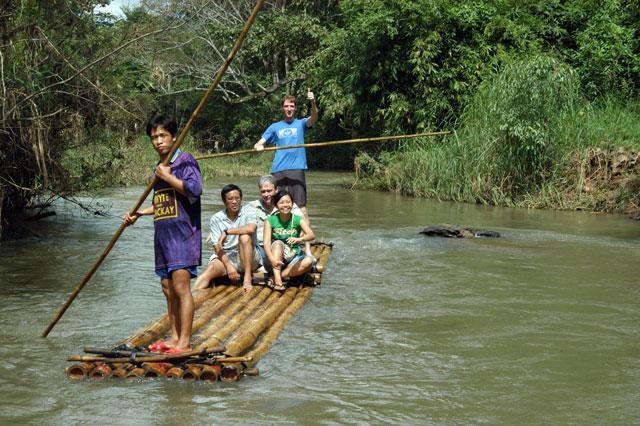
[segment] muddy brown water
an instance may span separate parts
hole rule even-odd
[[[639,424],[640,414],[640,224],[620,216],[498,208],[409,198],[391,194],[348,190],[341,186],[352,178],[348,173],[309,173],[311,223],[318,235],[336,244],[321,287],[315,291],[309,303],[292,319],[278,341],[259,364],[261,375],[232,384],[191,383],[161,380],[73,382],[64,376],[67,355],[80,353],[83,345],[105,346],[124,338],[165,311],[157,279],[153,276],[152,221],[143,219],[133,228],[127,229],[106,261],[46,340],[38,336],[105,246],[119,224],[119,214],[132,206],[143,188],[114,189],[96,199],[108,207],[112,217],[85,216],[70,206],[60,205],[60,214],[35,225],[28,238],[0,245],[0,389],[0,424],[182,424],[407,424]],[[450,240],[425,238],[417,233],[423,226],[444,222],[496,230],[504,234],[502,239]],[[218,191],[230,178],[207,182],[203,213],[205,228],[211,214],[221,208]],[[244,188],[246,201],[259,195],[253,178],[232,179]]]

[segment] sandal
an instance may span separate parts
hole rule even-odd
[[[179,354],[183,352],[185,352],[186,351],[175,347],[170,347],[172,348],[168,348],[163,351],[166,354]]]
[[[148,346],[149,351],[154,352],[163,352],[169,348],[164,341],[160,340]]]
[[[275,291],[282,291],[286,290],[286,288],[283,284],[279,286],[274,284],[275,285],[271,288]]]

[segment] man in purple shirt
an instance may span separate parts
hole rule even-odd
[[[155,169],[155,174],[158,179],[154,187],[153,202],[152,206],[139,210],[132,215],[126,214],[124,218],[125,225],[133,225],[140,216],[154,215],[154,225],[155,272],[160,277],[163,291],[167,301],[167,306],[171,327],[171,339],[165,342],[157,342],[149,349],[171,353],[178,353],[192,348],[190,342],[194,308],[193,300],[190,288],[190,279],[197,277],[197,266],[201,265],[201,205],[202,181],[199,166],[192,156],[177,149],[167,166],[160,164],[166,159],[174,144],[177,131],[177,125],[174,119],[166,116],[157,115],[151,117],[147,125],[147,133],[160,158],[160,162]]]

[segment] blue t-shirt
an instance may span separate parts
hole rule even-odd
[[[304,144],[304,135],[308,118],[295,119],[290,123],[283,121],[277,122],[269,126],[262,136],[268,144],[276,145],[277,147]],[[271,170],[272,173],[288,170],[307,170],[306,152],[304,148],[295,148],[293,149],[285,149],[276,151]]]

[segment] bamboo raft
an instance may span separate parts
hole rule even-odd
[[[75,355],[68,358],[73,364],[65,370],[67,376],[75,380],[89,378],[101,379],[116,378],[166,377],[186,380],[225,381],[230,382],[239,380],[242,376],[257,376],[259,372],[256,366],[261,358],[268,352],[289,320],[309,299],[315,287],[321,284],[323,271],[333,247],[332,243],[320,243],[312,244],[312,253],[317,260],[315,271],[285,282],[286,291],[276,291],[266,286],[266,274],[255,273],[253,277],[254,288],[245,294],[241,286],[224,283],[197,292],[194,296],[195,308],[192,337],[192,351],[178,354],[152,353],[147,348],[152,342],[166,338],[169,331],[169,321],[167,313],[132,336],[109,349],[85,347],[84,352],[92,355]]]

